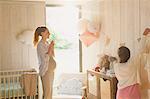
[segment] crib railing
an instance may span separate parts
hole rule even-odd
[[[38,76],[37,72],[34,70],[10,70],[8,71],[0,71],[0,99],[38,99],[39,94],[39,90],[38,86],[39,88],[38,84],[39,86]],[[30,73],[34,74],[33,73],[37,75],[37,82],[36,95],[30,96],[26,96],[24,90],[24,84],[22,80],[22,75],[26,73],[28,72],[28,74]]]

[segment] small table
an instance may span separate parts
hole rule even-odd
[[[87,91],[89,94],[89,81],[88,83],[89,79],[88,81],[89,76],[88,78],[89,74],[90,74],[96,77],[97,89],[97,96],[96,97],[97,99],[101,99],[101,89],[100,82],[100,78],[103,78],[110,81],[110,89],[111,99],[116,99],[117,85],[117,81],[116,77],[111,77],[104,74],[102,74],[99,72],[93,71],[95,70],[89,69],[91,70],[87,70]]]

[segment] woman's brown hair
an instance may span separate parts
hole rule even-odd
[[[129,48],[125,47],[126,46],[121,46],[118,50],[118,55],[120,59],[120,63],[125,63],[129,60],[130,56],[130,52]]]
[[[47,29],[48,31],[47,27],[46,27],[42,26],[44,27],[39,27],[35,30],[33,43],[34,45],[35,46],[36,46],[39,40],[39,36],[41,36],[41,32],[45,32]]]

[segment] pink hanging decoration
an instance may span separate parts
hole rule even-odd
[[[86,32],[84,32],[84,33],[80,35],[80,39],[82,43],[83,42],[86,47],[87,45],[87,47],[91,45],[93,43],[98,39],[97,35],[95,35],[95,34],[88,31]]]
[[[79,29],[80,31],[79,32],[84,34],[81,34],[79,38],[80,38],[81,42],[86,46],[88,47],[89,46],[95,42],[99,37],[100,27],[100,25],[95,24],[97,23],[90,22],[90,21],[86,19],[83,19],[79,21]]]

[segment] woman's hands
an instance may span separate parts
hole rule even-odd
[[[143,34],[143,35],[148,36],[146,35],[150,34],[150,28],[146,28]]]
[[[55,56],[54,53],[54,41],[52,41],[49,45],[48,52],[49,56]]]

